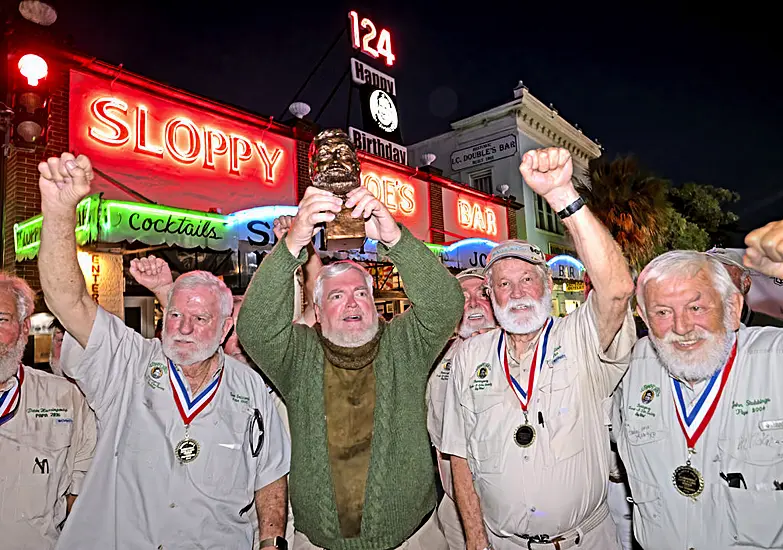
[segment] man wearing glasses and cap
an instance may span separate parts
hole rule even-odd
[[[634,288],[631,275],[619,247],[577,194],[571,182],[573,162],[565,149],[554,148],[526,152],[520,169],[528,185],[557,211],[569,232],[595,287],[583,305],[565,318],[551,318],[552,277],[541,249],[523,241],[507,241],[494,248],[487,261],[486,282],[499,328],[464,341],[455,356],[446,400],[441,451],[451,455],[455,495],[465,529],[467,550],[500,549],[564,550],[578,546],[584,550],[618,550],[617,533],[606,503],[609,457],[608,410],[610,395],[627,368],[630,351],[637,337],[628,303]]]
[[[428,408],[427,426],[432,444],[436,449],[441,483],[445,493],[436,512],[439,526],[445,537],[451,550],[461,550],[465,548],[465,537],[454,499],[450,459],[440,453],[444,405],[452,363],[461,342],[473,336],[495,328],[496,324],[489,299],[484,286],[484,268],[469,268],[456,275],[462,289],[465,300],[462,320],[457,328],[457,336],[449,345],[430,377],[426,391],[426,400]]]

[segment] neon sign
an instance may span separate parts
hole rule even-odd
[[[410,184],[402,182],[398,179],[381,176],[375,173],[369,172],[363,172],[361,177],[363,186],[367,187],[369,191],[385,205],[393,215],[398,212],[406,216],[410,216],[414,214],[416,210],[415,193],[414,187]]]
[[[95,122],[87,128],[88,136],[97,143],[111,147],[122,147],[133,142],[133,152],[161,159],[168,158],[180,164],[192,164],[200,160],[202,168],[216,171],[215,156],[228,154],[228,174],[241,176],[241,164],[255,159],[263,169],[263,183],[273,184],[283,153],[280,147],[269,151],[262,141],[253,141],[242,135],[228,134],[218,129],[197,125],[186,116],[176,116],[153,128],[150,119],[157,120],[144,105],[139,104],[131,108],[124,100],[114,97],[99,97],[91,102],[89,110]],[[127,121],[133,111],[132,122]]]
[[[105,200],[138,201],[138,195],[125,192],[110,180],[117,181],[153,202],[194,211],[216,210],[226,214],[258,206],[295,204],[297,199],[296,140],[280,133],[265,120],[193,97],[168,92],[151,82],[149,88],[125,83],[121,75],[117,81],[90,73],[71,70],[70,75],[69,106],[69,150],[89,156],[94,166],[111,179],[99,177],[93,181],[94,192],[103,192]]]
[[[378,32],[374,23],[369,18],[362,18],[360,19],[356,11],[350,11],[349,15],[350,29],[353,48],[359,50],[369,56],[375,58],[383,57],[387,66],[392,66],[396,58],[392,51],[390,31],[382,29]],[[375,47],[372,46],[372,41],[378,37]],[[362,31],[366,31],[363,35]]]
[[[509,238],[508,217],[505,207],[492,201],[489,197],[482,199],[482,195],[477,192],[467,192],[457,191],[451,188],[443,187],[442,192],[443,216],[444,231],[448,239],[459,239],[474,238],[489,239],[500,242]]]
[[[495,213],[491,208],[487,207],[482,208],[482,204],[470,202],[463,198],[459,198],[457,202],[459,224],[463,227],[493,236],[497,236],[497,218]]]

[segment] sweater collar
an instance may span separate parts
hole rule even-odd
[[[386,327],[386,323],[384,319],[379,319],[378,329],[372,340],[358,347],[350,347],[340,346],[329,340],[323,335],[320,324],[315,325],[315,329],[321,342],[325,357],[330,363],[339,368],[354,370],[363,368],[373,362],[379,353],[379,345],[381,337]]]

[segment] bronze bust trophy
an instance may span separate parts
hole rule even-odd
[[[357,157],[355,145],[344,131],[339,129],[328,129],[319,133],[312,142],[309,151],[309,167],[311,180],[315,187],[329,191],[345,200],[347,193],[360,186],[360,164]],[[351,209],[343,207],[334,220],[325,224],[324,238],[327,250],[349,250],[361,248],[365,238],[364,219],[351,217]]]

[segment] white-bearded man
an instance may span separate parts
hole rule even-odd
[[[713,256],[692,251],[672,251],[659,256],[647,265],[638,278],[637,294],[638,312],[649,328],[649,337],[640,340],[634,351],[629,371],[614,395],[613,425],[634,501],[634,534],[645,550],[669,550],[673,548],[698,548],[720,550],[739,547],[760,549],[783,548],[783,372],[780,367],[783,356],[783,331],[778,328],[746,327],[739,322],[744,298],[724,265]],[[748,235],[744,265],[773,277],[783,276],[783,258],[776,249],[783,250],[783,223],[777,221]]]
[[[551,318],[552,277],[540,248],[523,241],[507,241],[494,248],[487,259],[486,280],[499,328],[463,342],[455,358],[445,407],[442,452],[450,453],[456,498],[465,529],[467,550],[500,549],[564,550],[577,546],[585,550],[619,549],[616,532],[606,502],[609,467],[609,442],[607,410],[611,392],[627,368],[630,351],[635,340],[635,329],[628,303],[634,287],[626,261],[609,233],[586,207],[571,183],[572,165],[570,154],[565,149],[552,148],[526,152],[520,169],[528,185],[557,212],[572,237],[594,287],[584,304],[565,318]]]

